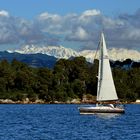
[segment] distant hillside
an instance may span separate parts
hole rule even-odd
[[[0,52],[0,60],[6,59],[7,60],[10,62],[14,59],[16,59],[17,60],[25,63],[32,67],[45,67],[52,68],[56,62],[57,60],[55,57],[46,55],[44,54],[36,53],[38,54],[25,54],[15,53],[17,52],[13,53],[10,53],[6,51],[2,52]]]
[[[54,56],[49,56],[45,54],[38,53],[34,54],[21,54],[16,52],[12,53],[10,53],[6,51],[2,52],[0,52],[0,60],[6,59],[7,60],[10,62],[14,59],[19,60],[17,61],[23,62],[27,64],[32,67],[44,67],[53,68],[55,64],[58,59],[59,58],[52,57]],[[124,69],[128,69],[132,67],[140,67],[140,62],[137,62],[130,59],[127,59],[123,61],[115,60],[117,61],[112,61],[111,59],[111,67],[119,67]],[[77,56],[69,58],[71,60],[75,58]]]

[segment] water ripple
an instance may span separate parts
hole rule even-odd
[[[126,105],[126,113],[122,115],[111,114],[109,115],[104,114],[96,115],[80,115],[77,108],[77,105],[2,105],[1,103],[0,108],[1,115],[0,116],[0,140],[94,140],[92,139],[99,140],[128,140],[132,139],[139,140],[140,134],[140,105]]]

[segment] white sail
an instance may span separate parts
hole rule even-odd
[[[101,34],[100,49],[99,64],[98,79],[97,96],[97,101],[109,101],[118,100],[118,99],[114,83],[112,76],[112,74],[110,66],[109,59],[108,55],[105,41],[104,35],[103,33]]]

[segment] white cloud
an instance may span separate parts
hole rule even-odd
[[[9,17],[9,13],[7,11],[3,10],[0,11],[0,16],[2,16]]]
[[[128,36],[129,34],[129,38],[133,39],[132,38],[135,40],[139,40],[140,38],[140,29],[134,29],[130,32],[129,32]]]
[[[88,38],[88,34],[82,27],[78,27],[75,32],[73,32],[69,35],[67,36],[67,40],[68,40],[79,41],[77,40],[82,41],[86,41],[89,37]]]
[[[99,34],[103,28],[105,33],[107,44],[111,47],[115,47],[119,48],[122,47],[133,48],[131,47],[138,48],[140,43],[139,37],[140,39],[140,9],[132,15],[124,14],[118,16],[114,18],[105,16],[99,10],[93,9],[91,10],[86,10],[80,14],[74,13],[70,13],[64,16],[56,14],[52,14],[47,12],[45,12],[37,16],[35,20],[29,21],[24,19],[11,16],[8,12],[4,10],[0,11],[0,44],[7,43],[15,43],[19,42],[32,43],[37,43],[58,44],[61,38],[69,42],[73,41],[78,42],[82,44],[81,46],[85,48],[86,47],[91,48],[95,47],[93,45],[97,46],[99,39]]]
[[[84,12],[82,14],[83,17],[88,16],[93,16],[100,15],[101,14],[99,10],[94,9],[92,10],[87,10]]]
[[[61,19],[61,17],[59,15],[55,14],[51,14],[47,12],[40,14],[38,18],[41,20],[49,20],[49,19],[53,21],[57,21]]]
[[[88,37],[88,35],[86,31],[81,27],[79,27],[76,32],[75,35],[77,37],[82,40],[89,38]]]
[[[82,22],[86,21],[84,22],[89,22],[93,17],[98,16],[101,14],[99,10],[92,9],[94,10],[87,10],[82,13],[79,18],[79,20],[84,21]]]

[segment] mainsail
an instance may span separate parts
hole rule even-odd
[[[118,99],[114,83],[112,76],[112,74],[110,66],[109,59],[108,55],[105,41],[104,35],[102,32],[101,36],[100,45],[99,60],[99,64],[98,79],[97,96],[97,101],[109,101],[118,100]]]

